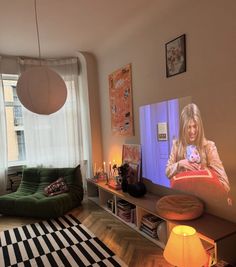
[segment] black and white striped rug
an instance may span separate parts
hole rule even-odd
[[[46,267],[50,266],[54,267],[87,266],[126,266],[112,251],[91,232],[74,217],[71,215],[66,215],[56,219],[43,221],[36,223],[0,232],[0,266],[29,267]]]

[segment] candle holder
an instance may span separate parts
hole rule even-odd
[[[117,164],[114,164],[112,168],[111,174],[114,179],[116,176],[119,176],[118,169],[118,168]]]
[[[109,175],[106,173],[104,173],[104,175],[106,182],[105,184],[108,185],[109,183]]]

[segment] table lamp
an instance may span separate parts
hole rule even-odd
[[[180,226],[175,226],[172,230],[164,251],[164,257],[169,263],[179,267],[200,267],[204,266],[207,262],[207,255],[205,250],[194,228],[189,226],[183,225],[178,225]]]

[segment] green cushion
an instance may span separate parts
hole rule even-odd
[[[83,187],[80,166],[75,167],[77,168],[25,168],[23,171],[23,177],[20,185],[17,191],[6,195],[0,196],[0,213],[10,215],[35,217],[44,218],[52,218],[61,216],[73,208],[77,207],[83,199]],[[44,195],[44,188],[61,177],[63,177],[70,191],[68,192],[57,195],[48,197]]]

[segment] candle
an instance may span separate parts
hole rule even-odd
[[[106,172],[106,162],[103,162],[103,170],[105,174]]]
[[[94,176],[95,176],[97,171],[96,162],[94,164]]]
[[[111,162],[109,162],[109,172],[111,172],[112,167],[111,166]]]
[[[111,162],[109,162],[109,179],[112,175],[112,169]]]

